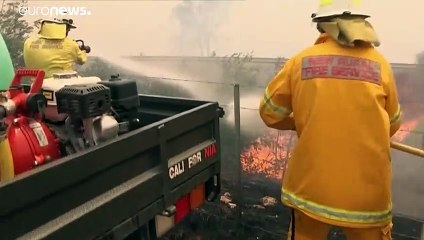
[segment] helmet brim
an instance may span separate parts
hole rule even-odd
[[[355,16],[359,17],[368,18],[370,17],[370,15],[362,14],[358,14],[347,12],[345,12],[341,14],[325,14],[321,15],[314,13],[311,16],[313,22],[319,22],[331,20],[331,19],[343,16],[351,16],[355,17]]]
[[[41,21],[40,22],[40,26],[44,24],[42,23],[49,23],[62,24],[66,24],[67,28],[74,29],[78,28],[76,26],[65,22],[54,20],[43,20]]]

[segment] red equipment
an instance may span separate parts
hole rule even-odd
[[[41,70],[17,70],[14,78],[7,93],[7,98],[0,103],[0,116],[4,118],[7,126],[7,137],[9,141],[12,156],[15,175],[25,172],[47,161],[55,160],[61,157],[59,143],[59,141],[53,133],[42,121],[42,110],[46,105],[47,101],[40,91],[42,86],[45,73]],[[25,93],[21,83],[23,77],[36,77],[28,93]]]

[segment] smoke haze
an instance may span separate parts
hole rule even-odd
[[[316,9],[319,1],[295,0],[282,1],[278,0],[257,1],[253,0],[233,1],[134,1],[29,1],[29,6],[84,6],[90,9],[91,16],[72,16],[79,28],[71,36],[86,39],[93,47],[93,55],[137,55],[141,52],[145,55],[201,55],[198,39],[198,35],[210,35],[210,51],[216,51],[217,55],[225,55],[237,52],[249,52],[253,50],[256,56],[265,57],[273,57],[282,56],[289,57],[312,43],[317,35],[315,28],[311,21],[310,16]],[[382,42],[380,49],[391,62],[414,63],[415,55],[423,49],[424,35],[424,21],[421,20],[424,7],[424,0],[394,1],[375,0],[366,2],[366,8],[372,16],[370,20],[376,29]],[[28,16],[27,19],[32,21],[44,16]],[[195,24],[194,19],[199,20]]]

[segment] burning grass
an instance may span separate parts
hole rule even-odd
[[[256,139],[242,151],[240,158],[243,171],[252,176],[265,177],[266,179],[280,181],[283,179],[285,169],[287,161],[290,156],[290,151],[296,140],[296,137],[294,133],[278,131],[276,130],[269,130],[267,134]],[[424,117],[420,117],[405,121],[402,125],[400,130],[393,136],[393,140],[402,142],[409,135],[415,130],[422,121]]]
[[[393,136],[393,140],[397,141],[402,142],[406,139],[407,136],[411,134],[412,131],[413,133],[415,128],[416,129],[422,121],[423,117],[419,117],[408,121],[405,121],[401,126],[399,131]]]
[[[256,174],[271,180],[282,181],[287,160],[290,155],[290,150],[296,137],[291,133],[283,132],[274,130],[270,130],[268,134],[258,138],[250,145],[243,150],[240,157],[243,171],[250,174]]]

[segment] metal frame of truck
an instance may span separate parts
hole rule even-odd
[[[225,114],[216,102],[210,102],[158,96],[140,95],[141,109],[144,127],[123,135],[109,142],[45,165],[17,177],[13,181],[0,184],[0,239],[91,239],[95,238],[106,239],[123,239],[137,230],[145,230],[158,214],[172,215],[175,202],[200,184],[205,184],[206,200],[213,201],[220,192],[220,172],[221,164],[219,119]],[[186,164],[183,172],[171,179],[168,171],[177,164]],[[200,153],[203,158],[188,169],[189,158]],[[205,157],[207,149],[212,147],[217,150]],[[156,238],[156,233],[150,231],[149,238]]]

